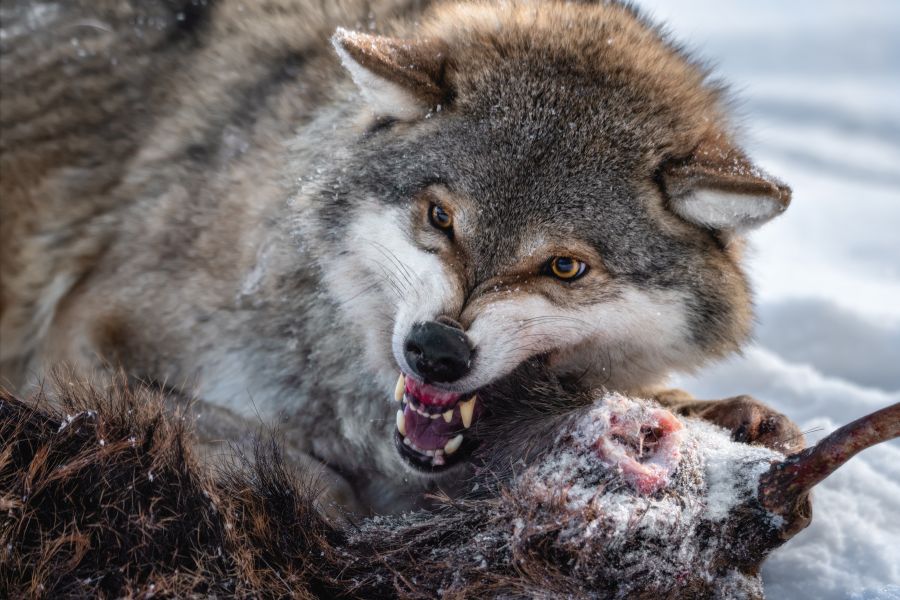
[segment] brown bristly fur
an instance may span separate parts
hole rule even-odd
[[[765,556],[732,557],[725,536],[744,534],[685,522],[677,527],[702,534],[690,538],[717,558],[681,580],[669,573],[683,573],[684,564],[662,560],[659,572],[642,572],[635,553],[657,555],[657,541],[635,532],[623,539],[603,530],[581,542],[565,532],[583,528],[590,516],[568,507],[564,488],[547,497],[529,492],[537,480],[480,474],[481,491],[464,499],[438,498],[438,509],[356,522],[330,520],[318,509],[316,477],[287,467],[275,442],[258,442],[249,454],[236,453],[233,463],[211,473],[194,458],[184,415],[166,408],[164,396],[152,390],[119,384],[99,388],[64,378],[26,403],[6,392],[0,393],[0,435],[5,443],[0,459],[0,597],[219,597],[380,598],[570,597],[575,598],[712,598],[720,596],[738,559],[747,557],[750,591],[739,586],[740,597],[754,597],[754,570]],[[679,476],[679,495],[690,489],[691,467]]]
[[[149,390],[116,385],[102,390],[74,381],[55,387],[53,406],[43,394],[27,405],[4,392],[0,400],[0,437],[5,441],[0,460],[0,558],[0,595],[7,597],[35,597],[138,596],[152,593],[166,597],[207,595],[316,597],[323,584],[318,561],[304,559],[332,547],[337,533],[314,509],[315,483],[289,475],[275,453],[264,455],[262,447],[255,471],[235,471],[215,479],[199,468],[181,415],[166,414],[162,397]]]

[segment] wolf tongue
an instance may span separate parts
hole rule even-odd
[[[404,409],[404,413],[406,436],[417,448],[424,450],[436,450],[443,449],[447,442],[456,436],[461,428],[457,418],[448,423],[442,418],[433,419],[420,415],[407,404]]]

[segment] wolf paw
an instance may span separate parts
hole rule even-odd
[[[728,399],[694,403],[678,410],[683,414],[699,417],[731,431],[733,440],[745,443],[765,446],[780,452],[788,454],[802,450],[805,444],[804,437],[797,425],[784,415],[774,410],[752,397],[744,395]]]

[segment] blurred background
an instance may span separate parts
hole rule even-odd
[[[759,316],[755,341],[742,356],[675,383],[699,396],[714,399],[747,392],[780,409],[801,424],[811,441],[874,409],[900,401],[900,3],[893,0],[855,1],[784,1],[726,2],[714,0],[638,0],[637,5],[668,25],[675,38],[713,63],[716,73],[732,83],[748,149],[756,162],[794,187],[793,204],[785,214],[753,235],[748,262],[756,289]],[[900,598],[900,442],[867,450],[816,490],[814,524],[768,562],[763,572],[768,598]]]

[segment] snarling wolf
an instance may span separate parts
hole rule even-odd
[[[566,386],[653,396],[673,371],[687,371],[737,350],[751,329],[751,295],[740,263],[744,234],[781,213],[789,203],[790,189],[754,166],[735,141],[724,90],[706,70],[627,4],[615,2],[512,1],[426,2],[407,0],[316,2],[301,0],[174,2],[4,3],[2,68],[0,361],[3,376],[20,390],[62,362],[85,373],[122,368],[135,380],[194,397],[207,440],[239,437],[258,419],[281,426],[294,461],[325,466],[336,498],[380,511],[401,509],[428,479],[468,465],[480,421],[491,411],[491,390],[527,363],[550,369]],[[509,411],[509,432],[525,416]]]

